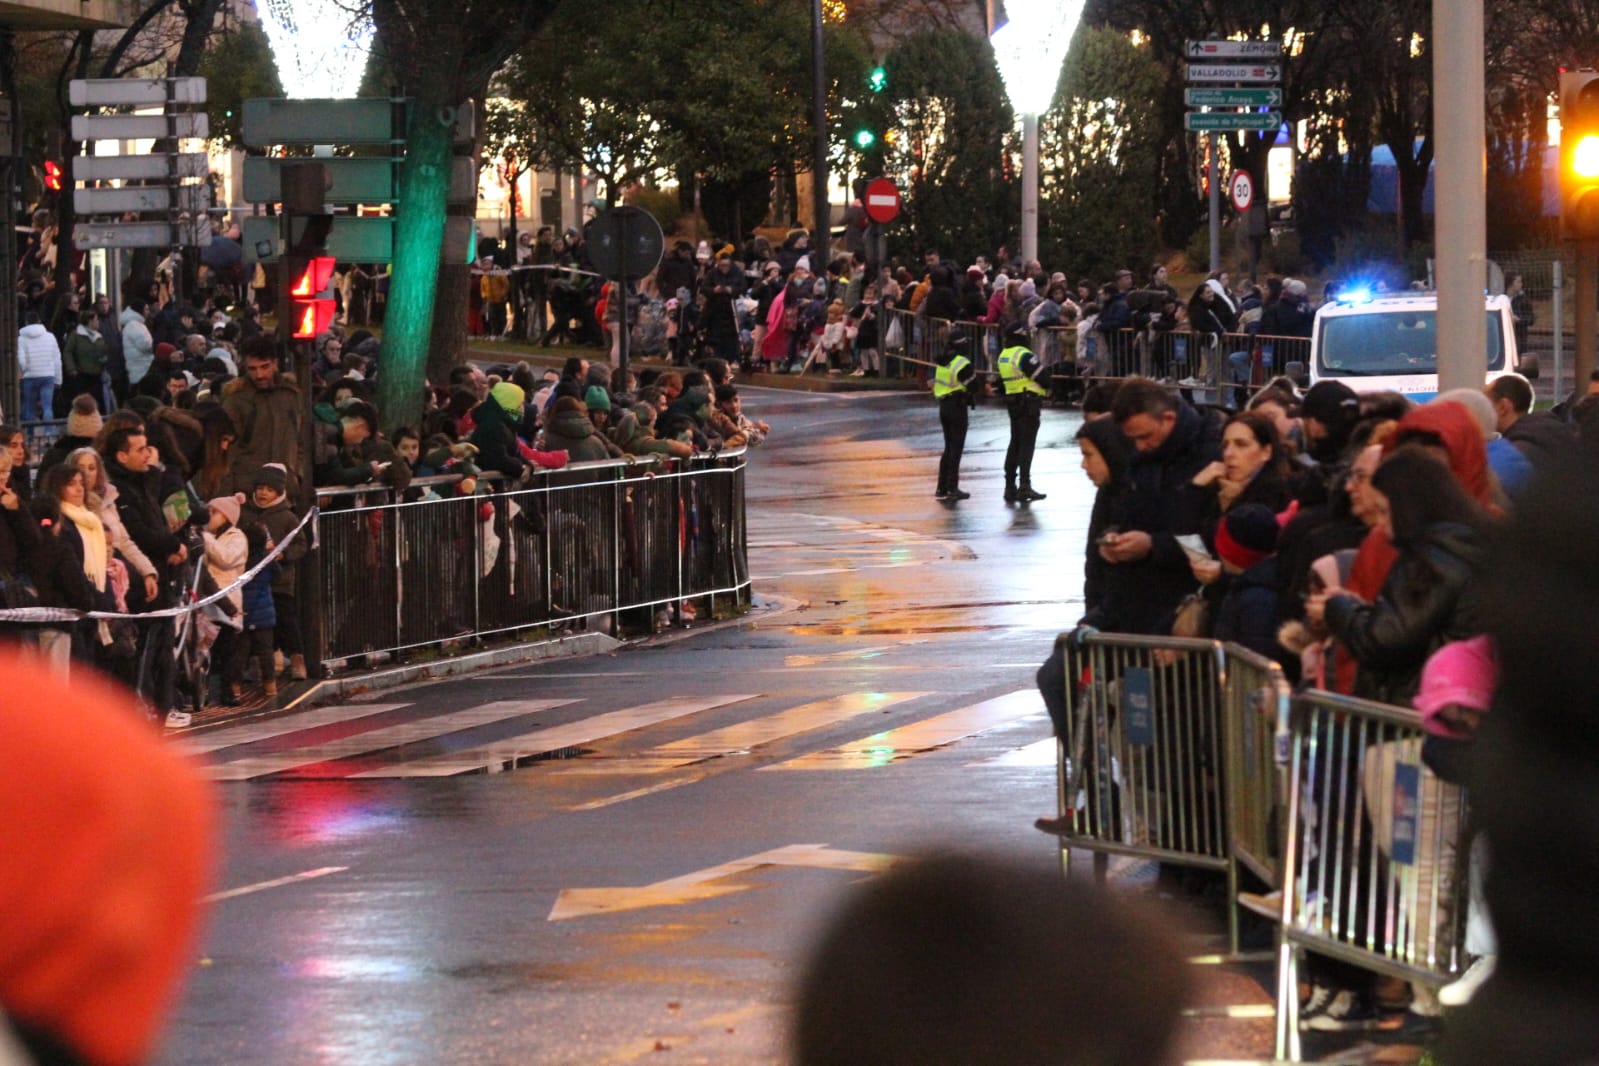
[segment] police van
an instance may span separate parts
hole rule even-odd
[[[1307,377],[1311,384],[1321,380],[1341,380],[1358,392],[1395,391],[1417,402],[1425,402],[1437,395],[1437,293],[1428,290],[1375,295],[1353,290],[1323,305],[1316,314]],[[1510,298],[1501,294],[1485,297],[1486,331],[1486,382],[1513,371],[1530,378],[1538,376],[1537,356],[1518,351]]]

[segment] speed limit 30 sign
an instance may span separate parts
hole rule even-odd
[[[1244,171],[1234,172],[1229,184],[1231,202],[1236,211],[1242,213],[1248,211],[1253,202],[1254,192],[1252,179],[1249,173]]]

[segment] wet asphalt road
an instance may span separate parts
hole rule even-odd
[[[284,769],[224,785],[228,859],[202,950],[158,1061],[165,1063],[779,1063],[791,985],[816,924],[887,857],[947,846],[1002,851],[1043,865],[1057,862],[1053,841],[1030,828],[1034,816],[1055,810],[1052,741],[1031,678],[1055,636],[1081,613],[1081,551],[1093,492],[1077,467],[1075,412],[1046,411],[1033,480],[1050,498],[1025,508],[1002,504],[1000,467],[1008,431],[1001,406],[974,413],[962,483],[974,497],[955,506],[932,500],[939,445],[936,411],[927,398],[895,393],[837,396],[746,390],[746,408],[775,428],[749,465],[748,514],[758,610],[742,622],[663,637],[607,656],[520,667],[378,694],[286,734],[228,746],[226,734],[199,734],[215,763]],[[401,777],[456,750],[544,730],[568,740],[557,757],[503,774]],[[1266,1058],[1270,1022],[1206,1019],[1188,1023],[1195,1058]],[[1209,1004],[1267,1001],[1248,977],[1212,972],[1202,995]],[[447,719],[462,731],[393,747],[393,737]]]

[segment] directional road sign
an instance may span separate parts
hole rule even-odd
[[[1192,82],[1250,82],[1279,83],[1282,77],[1282,66],[1276,63],[1255,64],[1235,63],[1213,65],[1187,64],[1187,81]]]
[[[71,139],[81,141],[143,139],[161,139],[173,135],[190,138],[209,138],[208,115],[204,112],[167,115],[114,115],[104,116],[72,115],[70,127]]]
[[[202,153],[181,153],[173,155],[97,156],[84,155],[74,158],[73,173],[75,179],[81,181],[129,180],[158,181],[171,177],[182,178],[205,177],[209,172],[208,158]]]
[[[1283,53],[1283,45],[1280,41],[1190,40],[1186,42],[1185,57],[1191,60],[1212,59],[1270,59],[1280,57]]]
[[[1192,107],[1281,107],[1284,97],[1281,87],[1265,88],[1191,88],[1184,90],[1185,105]]]
[[[115,79],[76,79],[69,82],[69,104],[75,108],[109,106],[160,106],[169,102],[188,105],[204,105],[207,101],[206,79],[202,77],[181,77],[169,79],[160,78],[144,79],[129,78]]]
[[[1192,132],[1203,131],[1263,131],[1279,129],[1284,121],[1281,112],[1250,113],[1213,112],[1209,113],[1189,113],[1184,116],[1185,129]]]
[[[382,216],[360,217],[339,215],[335,217],[325,245],[327,253],[342,262],[392,262],[395,218]],[[280,228],[281,216],[251,216],[243,219],[241,241],[247,261],[275,261],[281,257],[284,241]],[[463,216],[447,217],[443,256],[450,261],[465,261],[473,243],[474,219]]]
[[[79,188],[73,191],[74,210],[81,215],[120,214],[128,212],[166,212],[171,210],[200,211],[210,206],[210,188],[203,184],[172,186],[131,186],[119,188]]]
[[[79,249],[106,248],[165,248],[180,244],[187,245],[208,246],[213,238],[208,216],[200,215],[193,219],[180,222],[78,223],[73,230],[73,242]]]
[[[334,157],[315,160],[323,166],[330,183],[323,202],[331,204],[377,204],[398,202],[399,174],[403,159],[383,156],[370,157]],[[253,203],[265,203],[281,201],[281,167],[305,160],[250,156],[245,158],[243,172],[243,199]],[[449,198],[450,203],[474,203],[477,196],[476,171],[471,157],[452,158],[451,184]]]
[[[250,147],[266,147],[285,144],[389,144],[405,140],[407,99],[397,115],[394,101],[388,98],[310,99],[257,98],[244,100],[242,111],[242,138]],[[474,108],[466,102],[453,111],[453,139],[456,144],[472,142],[475,130]]]

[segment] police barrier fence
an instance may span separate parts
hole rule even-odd
[[[1059,804],[1070,830],[1060,834],[1063,865],[1073,848],[1228,872],[1231,898],[1237,899],[1240,876],[1247,871],[1268,886],[1267,893],[1242,895],[1270,908],[1278,924],[1277,1055],[1298,1061],[1299,968],[1307,950],[1436,990],[1463,970],[1468,888],[1464,790],[1437,779],[1421,762],[1423,735],[1416,712],[1317,691],[1293,696],[1279,666],[1245,649],[1206,640],[1102,634],[1081,630],[1065,635],[1068,729],[1060,738]],[[1229,907],[1231,949],[1237,955],[1238,907]]]
[[[1454,980],[1462,969],[1468,889],[1465,793],[1460,787],[1440,780],[1422,764],[1423,731],[1416,711],[1315,691],[1295,698],[1292,716],[1288,821],[1278,960],[1277,1056],[1299,1061],[1299,968],[1307,950],[1433,989]]]
[[[328,664],[375,653],[401,653],[450,641],[605,619],[613,626],[624,612],[636,612],[645,626],[653,625],[659,611],[681,616],[700,598],[712,612],[718,598],[747,605],[750,588],[744,506],[744,449],[688,460],[585,463],[533,474],[521,482],[494,481],[487,494],[462,495],[456,478],[420,479],[403,492],[373,487],[319,490],[319,595],[322,606],[319,657]]]
[[[1136,329],[1079,331],[1071,326],[1052,326],[1029,330],[1029,343],[1044,365],[1059,368],[1052,378],[1121,378],[1140,375],[1202,392],[1194,399],[1237,406],[1245,400],[1247,391],[1259,387],[1294,364],[1309,367],[1310,339],[1246,333],[1218,335],[1179,330]],[[889,372],[899,377],[923,377],[923,365],[939,362],[954,328],[970,337],[969,357],[980,372],[991,372],[1004,345],[999,324],[931,319],[898,308],[888,313],[882,344]]]

